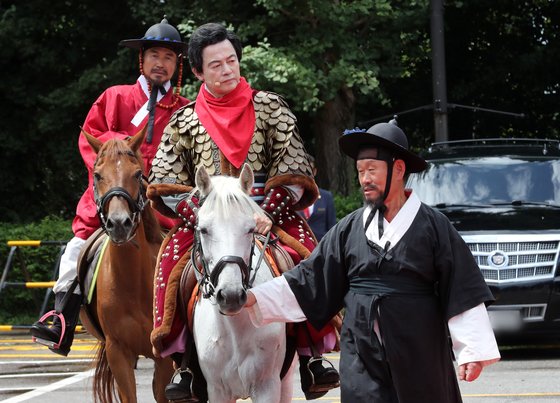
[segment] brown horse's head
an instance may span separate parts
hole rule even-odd
[[[126,140],[114,138],[104,143],[83,130],[82,131],[88,142],[97,155],[93,168],[94,193],[97,209],[101,224],[113,242],[118,244],[125,243],[133,237],[141,218],[142,212],[146,204],[145,191],[144,168],[143,160],[138,151],[145,135],[145,129]]]

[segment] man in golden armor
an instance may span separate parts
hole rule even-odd
[[[190,193],[194,186],[195,171],[203,165],[210,175],[238,176],[244,163],[250,164],[256,179],[251,195],[266,213],[257,219],[257,232],[267,234],[273,226],[281,244],[296,263],[309,255],[316,245],[316,239],[304,220],[295,211],[307,207],[317,198],[318,192],[304,146],[296,125],[296,118],[279,95],[270,92],[253,90],[240,74],[241,42],[235,34],[219,24],[210,23],[197,28],[189,41],[188,54],[192,71],[202,83],[197,99],[174,114],[165,130],[157,154],[153,161],[148,195],[156,209],[169,216],[182,218],[184,223],[171,231],[162,245],[156,273],[154,296],[154,328],[151,338],[156,354],[170,356],[183,369],[190,358],[185,354],[187,343],[192,343],[192,337],[177,308],[177,296],[179,280],[189,258],[194,234],[193,230],[198,202],[196,195]],[[336,333],[331,325],[319,330],[305,324],[299,327],[305,336],[298,335],[298,351],[303,390],[308,399],[316,399],[338,384],[339,378],[337,371],[330,366],[324,367],[321,360],[309,360],[317,352],[331,351],[336,345]],[[200,401],[191,390],[193,381],[190,371],[183,370],[180,383],[171,383],[166,390],[167,399],[194,402]]]

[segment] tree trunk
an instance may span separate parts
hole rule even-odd
[[[356,176],[354,161],[339,150],[338,140],[345,130],[353,127],[355,120],[355,98],[351,88],[345,87],[337,92],[336,97],[322,106],[318,111],[310,126],[315,140],[315,153],[317,172],[316,180],[319,186],[338,194],[347,195],[355,188]]]

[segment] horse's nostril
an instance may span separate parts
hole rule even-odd
[[[216,294],[216,299],[218,303],[218,304],[223,303],[225,300],[225,298],[222,290],[218,290]]]
[[[132,220],[128,217],[124,220],[123,226],[125,226],[126,228],[130,228],[134,225],[133,224]]]

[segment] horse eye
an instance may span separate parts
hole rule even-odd
[[[250,234],[251,234],[255,233],[256,229],[256,227],[253,227],[249,229],[247,233]]]
[[[102,176],[98,173],[96,172],[95,171],[93,175],[95,180],[96,181],[100,181],[102,180]]]
[[[208,234],[208,231],[206,227],[201,227],[200,229],[200,233],[206,235]]]
[[[140,170],[135,173],[135,178],[137,179],[141,179],[142,177],[142,170],[141,172]]]

